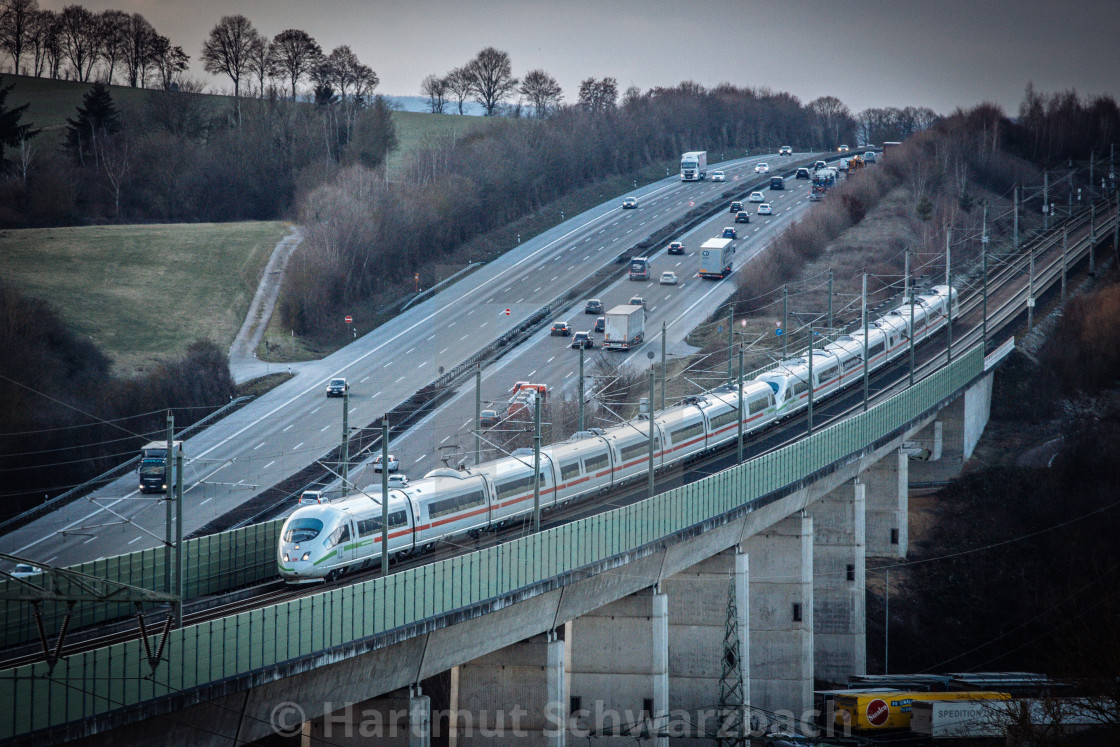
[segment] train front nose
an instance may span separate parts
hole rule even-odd
[[[281,543],[279,554],[278,563],[281,576],[289,581],[305,581],[311,578],[315,566],[311,560],[311,551],[306,547],[301,547],[300,543]]]

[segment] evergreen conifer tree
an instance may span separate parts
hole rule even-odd
[[[117,110],[107,87],[98,81],[83,97],[83,105],[78,107],[76,119],[67,118],[68,127],[65,147],[80,164],[85,164],[87,158],[92,156],[96,162],[97,150],[97,139],[118,134],[121,130],[121,124]]]
[[[13,89],[14,85],[4,86],[0,77],[0,167],[4,163],[4,147],[18,147],[21,140],[28,140],[39,134],[40,130],[32,129],[30,125],[19,123],[22,116],[29,106],[28,104],[12,108],[8,108],[6,101],[9,92]]]

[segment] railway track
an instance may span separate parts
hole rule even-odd
[[[277,580],[227,594],[192,601],[184,613],[184,625],[191,625],[365,581],[380,575],[379,567],[327,582],[292,588]],[[988,342],[997,344],[1010,337],[1017,319],[1025,313],[1031,256],[1004,256],[988,277]],[[1036,297],[1053,292],[1062,275],[1085,260],[1089,251],[1089,218],[1075,216],[1064,225],[1069,239],[1063,250],[1063,237],[1055,231],[1040,238],[1029,250],[1034,255],[1033,286]],[[544,512],[541,523],[544,530],[647,498],[645,476],[609,493],[586,498]],[[441,541],[433,550],[393,563],[394,572],[482,549],[529,533],[529,518],[503,528],[452,541]],[[736,443],[658,473],[657,487],[665,489],[694,481],[735,464]],[[807,415],[803,412],[744,441],[744,458],[749,459],[797,441],[805,435]],[[134,618],[131,623],[119,621],[86,631],[61,648],[61,657],[137,638],[140,624]],[[984,329],[983,318],[984,300],[975,288],[967,294],[961,293],[960,314],[952,329],[954,349],[964,349],[980,340]],[[814,429],[823,428],[863,409],[862,389],[855,386],[814,405]],[[868,379],[871,402],[893,395],[910,383],[909,357],[903,355]],[[915,350],[915,382],[945,364],[949,347],[932,338]],[[44,660],[43,650],[35,646],[23,646],[0,653],[0,670]],[[167,612],[165,608],[144,612],[145,626],[158,630]],[[948,343],[948,334],[939,339]]]

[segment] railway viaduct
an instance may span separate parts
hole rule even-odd
[[[1010,348],[1006,346],[987,356],[976,346],[925,379],[870,408],[776,451],[632,504],[503,544],[290,602],[172,631],[164,660],[151,667],[138,641],[74,655],[49,668],[43,662],[11,670],[0,683],[0,739],[46,743],[77,739],[82,744],[430,744],[432,729],[448,725],[433,714],[421,681],[450,672],[451,745],[511,743],[563,745],[594,733],[593,744],[633,744],[636,736],[666,746],[677,736],[712,733],[735,712],[720,711],[721,689],[740,690],[721,697],[755,716],[784,712],[794,719],[811,717],[814,680],[837,680],[866,669],[864,598],[867,557],[904,558],[907,548],[908,447],[915,441],[943,466],[967,460],[987,423],[994,368]]]

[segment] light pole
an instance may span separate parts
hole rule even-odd
[[[666,334],[667,324],[664,320],[662,324],[661,347],[661,386],[660,409],[665,410],[666,394],[667,362],[666,345]]]
[[[987,324],[988,320],[987,309],[988,279],[988,253],[989,237],[986,226],[987,222],[987,206],[985,206],[983,226],[981,239],[982,247],[982,275],[983,279],[982,298],[982,334],[983,350],[986,355],[987,349]]]
[[[869,356],[868,333],[867,292],[867,275],[865,272],[862,277],[862,304],[863,352],[864,363],[863,370],[863,409],[866,413],[868,409],[869,389]]]
[[[389,421],[386,413],[382,420],[382,481],[381,504],[382,512],[381,535],[382,545],[381,572],[383,577],[387,576],[389,571],[389,558],[388,535],[389,515],[388,506],[389,502],[388,487],[388,463]]]
[[[948,289],[948,297],[946,314],[947,356],[947,361],[952,361],[952,299],[951,270],[951,246],[952,228],[948,227],[946,237],[946,285]]]
[[[585,406],[584,400],[585,398],[584,361],[585,352],[583,344],[579,345],[579,368],[578,391],[578,411],[579,415],[578,430],[582,432],[584,430]]]
[[[814,325],[810,321],[809,330],[808,373],[808,398],[807,421],[807,435],[812,435],[813,429],[813,413],[814,391],[813,366],[814,340],[813,341]]]
[[[743,459],[743,449],[744,445],[743,438],[743,426],[745,417],[743,397],[743,349],[741,343],[738,352],[738,384],[737,388],[738,400],[738,430],[737,463],[742,463]]]
[[[348,480],[349,458],[348,447],[349,437],[348,414],[349,410],[348,403],[348,387],[343,392],[342,402],[343,402],[341,461],[341,469],[342,487],[345,492],[348,488]],[[383,470],[387,469],[387,465],[383,464]]]
[[[476,367],[475,386],[475,421],[474,425],[475,441],[475,465],[480,465],[481,436],[480,438],[481,416],[481,363]]]
[[[533,478],[534,490],[533,517],[533,533],[540,532],[540,459],[541,437],[541,401],[540,392],[536,392],[534,399],[534,474]]]
[[[654,410],[653,406],[654,398],[654,374],[652,366],[654,355],[653,351],[648,351],[647,355],[650,362],[650,366],[648,374],[648,398],[649,406],[647,410],[648,438],[648,455],[649,459],[648,480],[648,496],[653,497],[655,487],[654,472]]]
[[[734,329],[734,304],[729,302],[728,313],[728,338],[727,342],[728,346],[728,383],[734,380],[733,373],[733,358],[732,353]]]

